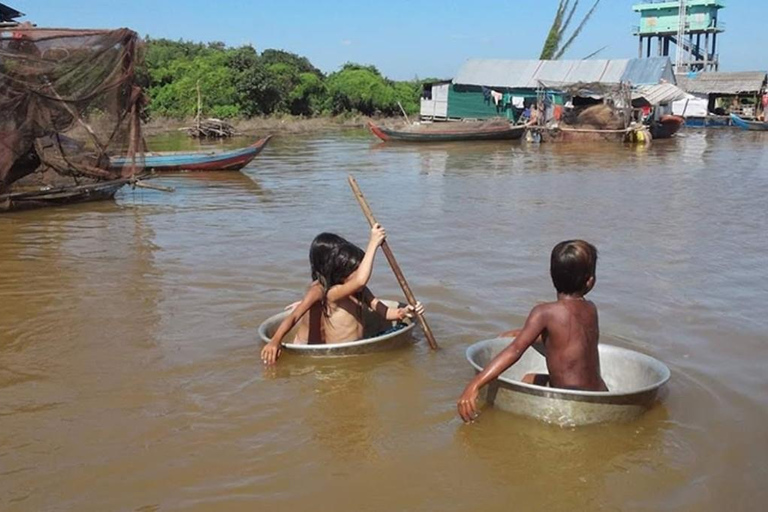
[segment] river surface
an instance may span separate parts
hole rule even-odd
[[[419,146],[379,144],[363,131],[277,137],[243,172],[169,175],[154,182],[176,188],[175,193],[125,189],[112,201],[0,216],[0,511],[152,511],[165,510],[506,511],[510,510],[735,511],[765,510],[768,494],[768,134],[695,130],[647,146],[496,143]],[[486,407],[475,425],[461,424],[454,403],[473,372],[463,355],[467,345],[521,324],[532,305],[555,296],[547,271],[553,244],[568,238],[585,238],[599,247],[598,280],[591,297],[600,310],[602,341],[638,350],[665,361],[673,375],[657,407],[635,422],[563,429]],[[309,282],[308,247],[316,233],[332,230],[364,246],[369,229],[345,180],[353,172],[389,237],[390,244],[426,312],[441,349],[432,353],[418,329],[411,346],[383,354],[324,360],[285,355],[273,370],[262,367],[257,326],[300,296]],[[402,296],[381,254],[370,284],[377,296]],[[176,137],[151,140],[155,150],[180,147]]]

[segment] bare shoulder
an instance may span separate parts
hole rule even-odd
[[[540,303],[533,307],[528,316],[525,324],[536,325],[542,327],[547,324],[556,312],[554,307],[557,303]]]
[[[533,307],[529,315],[531,317],[546,317],[552,314],[557,312],[558,306],[558,302],[548,302],[544,303],[540,303]]]

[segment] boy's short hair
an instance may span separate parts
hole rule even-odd
[[[564,294],[586,293],[588,280],[595,275],[598,253],[594,245],[582,240],[567,240],[559,243],[552,249],[550,271],[553,283],[557,291]]]

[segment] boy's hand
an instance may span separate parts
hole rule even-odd
[[[415,306],[408,305],[402,308],[398,308],[398,320],[403,320],[406,318],[412,318],[416,315],[423,315],[424,311],[423,305],[418,301]]]
[[[372,226],[370,234],[370,243],[376,247],[380,246],[386,238],[386,232],[380,224],[377,223]]]
[[[465,423],[470,423],[476,419],[479,415],[477,408],[478,389],[476,388],[470,383],[465,389],[457,403],[457,407],[459,415]]]
[[[277,360],[280,356],[282,352],[282,346],[279,344],[274,345],[271,341],[262,349],[261,354],[261,358],[263,363],[269,365],[275,364]]]

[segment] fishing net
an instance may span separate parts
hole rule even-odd
[[[40,29],[32,27],[19,26],[11,29],[0,29],[0,196],[32,187],[55,187],[77,186],[87,183],[127,179],[135,174],[144,146],[141,134],[140,117],[144,99],[141,89],[136,83],[135,71],[140,42],[136,34],[128,29],[99,30]],[[129,156],[128,163],[118,169],[110,166],[110,155]]]
[[[624,122],[615,109],[603,104],[599,104],[588,107],[578,114],[576,124],[582,127],[587,127],[595,129],[611,130],[624,129]]]

